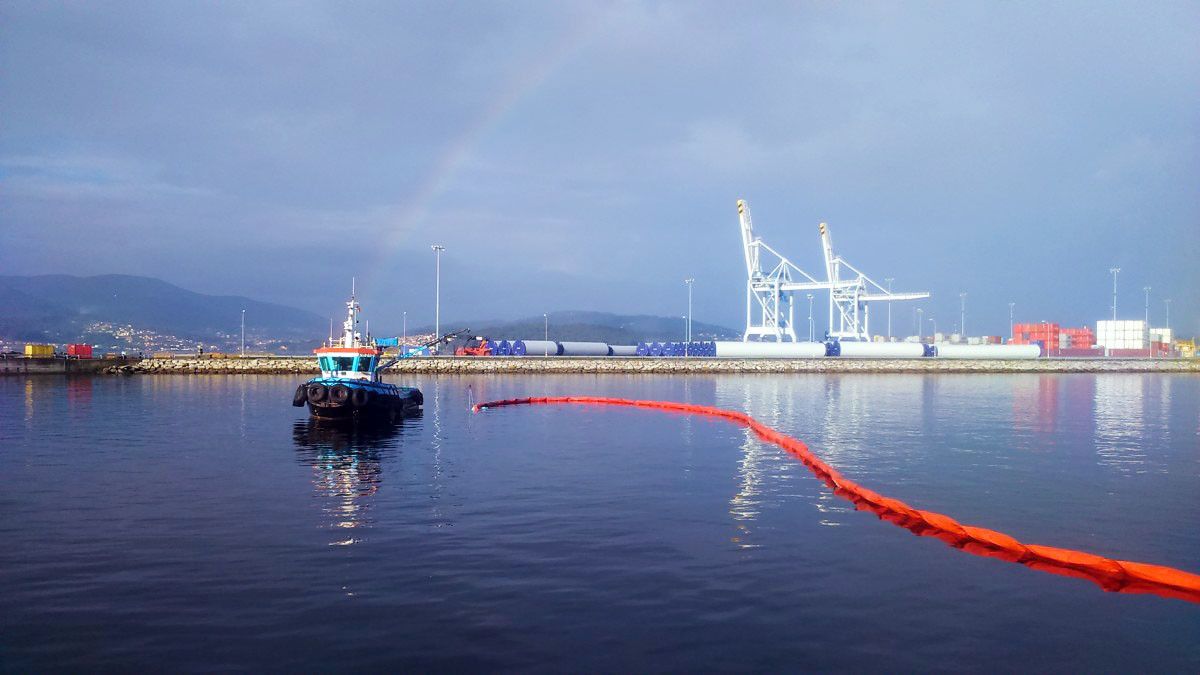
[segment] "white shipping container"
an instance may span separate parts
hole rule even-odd
[[[1097,322],[1097,331],[1107,328],[1116,329],[1125,329],[1139,331],[1144,330],[1146,326],[1144,321],[1140,320],[1134,321],[1118,321],[1102,320]]]
[[[1096,342],[1097,346],[1113,349],[1144,349],[1148,347],[1149,335],[1145,321],[1123,321],[1098,321],[1096,325]]]

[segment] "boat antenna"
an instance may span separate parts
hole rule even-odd
[[[333,328],[334,320],[331,316],[330,320],[329,343],[331,345],[332,345],[333,337]]]

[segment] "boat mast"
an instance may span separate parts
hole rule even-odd
[[[353,348],[357,346],[357,336],[355,329],[357,322],[357,313],[360,309],[355,297],[355,283],[352,277],[352,294],[350,299],[347,303],[347,318],[343,325],[343,330],[342,347],[347,348]]]

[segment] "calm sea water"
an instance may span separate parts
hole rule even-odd
[[[0,379],[0,670],[545,670],[1187,671],[1200,671],[1200,606],[1164,598],[1104,593],[1092,584],[960,552],[851,509],[787,455],[723,421],[640,410],[549,406],[469,413],[470,401],[526,395],[580,394],[666,399],[741,409],[804,441],[849,477],[882,493],[1029,541],[1200,571],[1200,376],[1096,375],[591,376],[418,378],[427,400],[424,416],[387,430],[350,430],[313,425],[290,401],[296,378],[265,376],[194,376]]]

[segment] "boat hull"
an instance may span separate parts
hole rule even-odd
[[[307,405],[311,416],[322,419],[392,419],[419,414],[423,404],[423,397],[419,389],[378,383],[348,380],[344,381],[325,379],[309,381],[298,388],[293,403],[297,405]]]

